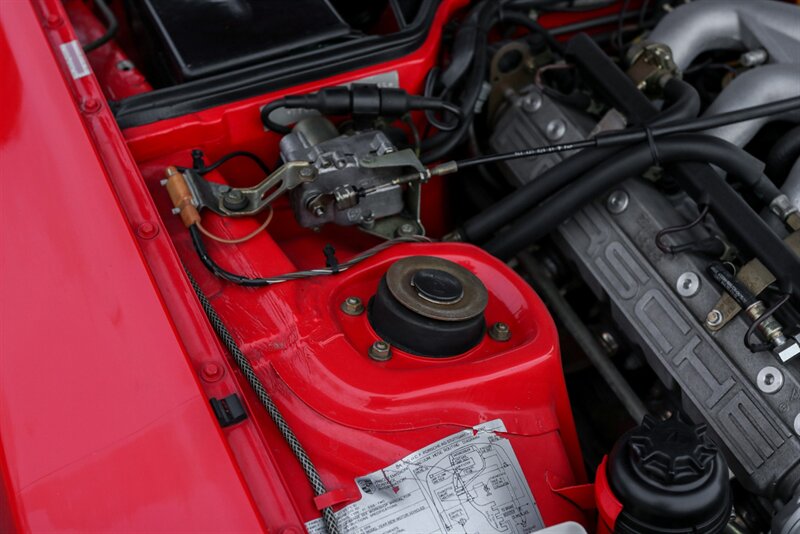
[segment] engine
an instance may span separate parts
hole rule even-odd
[[[166,300],[179,300],[176,279],[192,290],[226,352],[217,358],[207,345],[188,351],[269,530],[323,532],[778,533],[800,533],[800,6],[776,0],[379,2],[360,8],[328,0],[283,8],[274,2],[219,2],[193,13],[188,33],[184,8],[155,0],[128,0],[120,12],[124,33],[88,55],[162,220],[164,245],[144,252],[152,263],[172,257],[175,273],[155,276]],[[103,26],[82,1],[64,2],[85,42]],[[111,60],[131,56],[138,65],[104,70]],[[220,31],[216,20],[240,33]]]

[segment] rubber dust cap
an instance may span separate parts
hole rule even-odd
[[[452,303],[461,300],[464,294],[463,286],[457,277],[445,271],[438,269],[421,269],[414,274],[411,280],[413,287],[415,287],[420,297],[435,303]]]
[[[483,313],[488,301],[488,292],[479,278],[461,265],[441,258],[426,256],[412,256],[394,262],[380,281],[376,294],[371,300],[368,309],[369,322],[380,337],[401,350],[417,355],[435,357],[445,357],[464,353],[479,343],[484,335],[486,327]]]

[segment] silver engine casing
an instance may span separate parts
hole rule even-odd
[[[704,326],[707,315],[720,296],[720,290],[705,273],[705,262],[690,254],[666,255],[655,244],[654,237],[659,230],[691,220],[696,213],[693,203],[681,194],[669,199],[644,180],[632,179],[581,210],[558,228],[558,246],[576,265],[582,277],[601,300],[608,301],[614,321],[632,344],[637,345],[662,382],[671,389],[680,391],[684,410],[696,420],[705,422],[724,451],[732,470],[747,489],[765,497],[788,500],[800,480],[800,375],[793,361],[785,365],[769,352],[750,353],[742,343],[749,324],[739,315],[718,332],[712,332]],[[510,98],[510,105],[500,116],[490,141],[493,151],[506,152],[532,146],[583,139],[599,127],[567,111],[534,87]],[[503,163],[502,170],[515,187],[526,184],[569,153],[541,161],[519,160]],[[553,139],[554,120],[566,125],[560,139]],[[775,378],[770,384],[763,383],[764,369]],[[612,114],[602,121],[615,122]]]

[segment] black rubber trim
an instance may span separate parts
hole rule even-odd
[[[388,36],[369,36],[349,42],[333,45],[326,49],[309,51],[210,77],[137,95],[110,104],[120,128],[129,128],[183,115],[324,78],[350,70],[358,69],[396,59],[416,50],[425,42],[441,0],[424,0],[415,21],[400,31]]]

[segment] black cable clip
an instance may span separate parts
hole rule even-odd
[[[646,135],[648,144],[653,162],[655,166],[661,167],[661,160],[652,130],[649,126],[645,126],[644,131]]]
[[[191,153],[192,159],[192,166],[194,170],[198,171],[202,171],[205,169],[204,154],[202,150],[198,149],[193,149]]]
[[[339,266],[339,262],[336,256],[335,248],[331,244],[327,244],[323,250],[326,260],[326,267],[330,268],[333,274],[338,274],[340,269]]]

